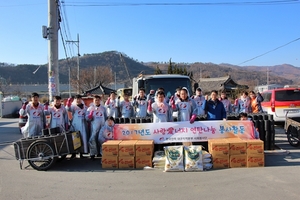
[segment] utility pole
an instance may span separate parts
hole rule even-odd
[[[267,87],[269,84],[269,66],[267,69]]]
[[[80,75],[79,60],[80,55],[79,48],[79,34],[77,34],[77,39],[76,41],[72,40],[73,41],[67,40],[66,39],[66,43],[71,43],[76,45],[77,47],[77,94],[81,93],[80,92],[79,85],[79,73]]]
[[[58,95],[60,94],[59,85],[59,81],[58,60],[58,32],[59,28],[58,11],[58,1],[56,0],[48,0],[48,24],[46,38],[44,34],[43,37],[48,39],[49,40],[48,45],[48,58],[49,62],[48,69],[48,77],[49,101],[53,101],[53,96]]]

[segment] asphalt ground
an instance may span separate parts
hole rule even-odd
[[[15,157],[12,142],[21,138],[17,123],[18,119],[0,119],[0,200],[29,199],[146,199],[247,199],[299,199],[300,193],[298,185],[300,177],[298,174],[300,171],[300,148],[294,148],[288,144],[284,131],[283,126],[276,126],[276,144],[279,149],[272,151],[267,151],[265,155],[265,167],[253,168],[234,168],[204,171],[205,172],[164,172],[161,170],[107,170],[101,169],[101,159],[97,158],[93,161],[87,158],[66,159],[57,163],[48,171],[37,171],[31,168],[25,160],[21,171],[19,163]]]

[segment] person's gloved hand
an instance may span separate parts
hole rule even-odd
[[[22,109],[25,109],[27,105],[29,102],[27,101],[23,103],[25,104],[22,105]]]
[[[134,98],[134,101],[136,101],[137,97],[136,95]]]
[[[118,96],[119,101],[121,97],[122,96]]]
[[[150,112],[152,112],[152,101],[150,100],[148,100],[148,106],[147,110]]]
[[[90,120],[94,117],[93,116],[94,111],[90,111],[89,115],[88,116],[88,117]]]
[[[73,100],[72,98],[68,98],[67,101],[66,105],[69,107],[70,107]]]
[[[171,105],[172,109],[175,109],[176,107],[174,99],[174,96],[172,96],[170,100]]]
[[[190,123],[193,124],[197,117],[197,115],[193,114],[190,120]]]
[[[106,105],[109,105],[110,103],[110,96],[106,102]]]
[[[47,111],[48,111],[49,103],[50,102],[45,102],[44,105],[44,110]]]
[[[238,99],[235,99],[234,105],[237,106],[238,104]]]

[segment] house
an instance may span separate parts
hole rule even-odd
[[[114,91],[112,92],[116,92],[116,90],[111,89],[107,87],[102,86],[101,82],[99,85],[91,89],[84,91],[83,95],[85,96],[88,95],[109,95],[110,93],[110,92]]]
[[[210,78],[200,78],[199,82],[199,86],[202,90],[204,95],[205,94],[209,94],[212,90],[215,90],[219,92],[223,91],[227,91],[226,92],[229,97],[234,97],[235,99],[236,94],[242,90],[245,90],[249,88],[248,86],[244,85],[240,85],[233,81],[233,79],[229,76],[224,76],[226,77]]]

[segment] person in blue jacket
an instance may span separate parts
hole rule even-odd
[[[207,120],[226,120],[226,112],[224,106],[222,102],[218,100],[218,92],[215,90],[214,89],[211,93],[211,97],[208,101],[208,97],[206,94],[206,99],[205,112],[207,115]]]

